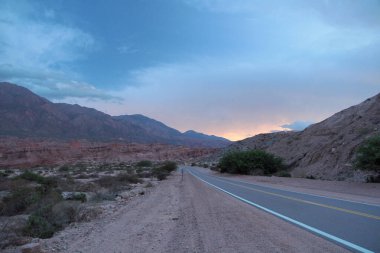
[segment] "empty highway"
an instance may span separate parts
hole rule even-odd
[[[354,252],[380,252],[380,206],[344,200],[313,195],[297,192],[277,189],[272,187],[262,186],[240,180],[226,178],[204,173],[202,171],[192,167],[183,167],[184,173],[189,173],[209,186],[225,193],[252,206],[248,208],[258,208],[273,215],[273,218],[277,217],[346,248]]]

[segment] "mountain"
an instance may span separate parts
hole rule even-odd
[[[370,172],[358,170],[353,167],[353,163],[357,147],[366,139],[373,135],[380,134],[380,94],[379,94],[357,105],[351,107],[339,112],[319,123],[310,126],[304,130],[299,132],[281,132],[265,134],[261,134],[235,143],[224,150],[223,153],[235,150],[262,149],[275,154],[283,158],[287,164],[291,166],[293,176],[300,177],[312,176],[316,178],[332,180],[341,180],[364,181]]]
[[[188,143],[195,146],[204,146],[208,143],[212,143],[214,147],[224,147],[232,143],[227,139],[223,138],[212,135],[208,135],[196,132],[192,130],[183,133],[162,123],[158,121],[139,114],[133,115],[125,115],[112,117],[117,120],[121,122],[130,122],[139,126],[145,130],[149,134],[155,136],[157,142],[166,142],[170,140],[173,143],[178,144],[183,143]]]
[[[183,134],[188,137],[201,140],[207,140],[218,141],[226,143],[230,142],[229,140],[224,138],[213,135],[208,135],[191,130],[184,132]]]
[[[94,109],[80,106],[61,103],[53,103],[46,99],[35,94],[26,88],[9,83],[2,82],[0,86],[0,136],[5,136],[59,139],[83,139],[97,141],[120,141],[140,143],[156,143],[180,145],[206,147],[223,147],[230,143],[212,139],[207,140],[189,137],[172,128],[169,127],[160,122],[141,115],[127,115],[114,117]]]

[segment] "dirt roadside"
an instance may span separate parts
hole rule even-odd
[[[178,174],[161,183],[145,196],[133,200],[113,214],[101,220],[94,222],[79,224],[63,231],[53,238],[43,241],[42,244],[47,252],[100,252],[215,252],[346,252],[346,250],[328,241],[314,235],[306,231],[243,203],[204,184],[187,173],[182,181]]]

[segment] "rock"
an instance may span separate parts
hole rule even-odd
[[[87,195],[83,192],[62,192],[61,195],[63,199],[68,200],[78,200],[87,201]]]
[[[31,243],[27,244],[21,247],[21,252],[24,253],[43,253],[43,252],[39,243]]]

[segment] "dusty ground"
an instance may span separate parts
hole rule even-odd
[[[363,183],[355,182],[337,181],[315,180],[300,178],[269,177],[263,176],[256,176],[223,174],[207,169],[196,167],[204,173],[210,173],[214,175],[239,180],[250,182],[260,185],[274,187],[276,188],[313,194],[324,196],[339,198],[347,200],[367,203],[372,204],[380,205],[380,183]]]
[[[288,223],[247,205],[220,192],[207,186],[190,175],[186,174],[182,182],[181,176],[177,174],[155,187],[147,194],[131,201],[104,219],[94,222],[79,224],[63,231],[53,238],[43,241],[44,248],[49,252],[177,252],[336,252],[345,252],[346,250]]]

